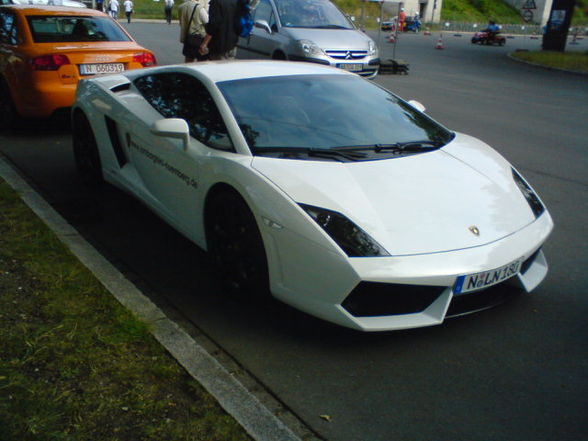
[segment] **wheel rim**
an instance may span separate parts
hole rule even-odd
[[[255,297],[262,297],[267,291],[267,266],[265,252],[260,234],[253,215],[240,197],[228,192],[214,199],[212,213],[208,229],[210,242],[210,250],[226,289],[229,293],[238,295],[245,294]]]

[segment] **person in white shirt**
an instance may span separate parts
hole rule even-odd
[[[203,39],[206,34],[204,26],[208,21],[208,0],[199,0],[199,2],[192,0],[187,0],[179,6],[178,11],[180,26],[180,42],[184,44],[182,52],[185,57],[185,62],[202,61],[208,59],[208,56],[199,54],[199,46],[192,46],[187,40],[189,35],[196,35]]]
[[[118,0],[110,0],[109,7],[109,12],[112,18],[116,20],[118,19],[118,16],[119,4]]]
[[[131,16],[133,12],[133,5],[134,7],[132,0],[125,0],[123,5],[125,10],[125,12],[127,19],[128,23],[131,23]]]
[[[166,20],[168,24],[171,24],[172,19],[172,15],[174,3],[174,0],[165,0],[165,14]]]

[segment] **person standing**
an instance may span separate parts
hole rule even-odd
[[[96,0],[95,5],[96,5],[96,9],[100,11],[103,11],[103,6],[104,0]]]
[[[132,0],[125,0],[123,5],[125,9],[125,13],[127,18],[127,22],[130,23],[131,23],[131,16],[133,12],[133,5],[134,7]]]
[[[118,19],[118,16],[119,4],[118,0],[110,0],[109,7],[109,12],[112,18],[116,20]]]
[[[185,62],[193,62],[194,60],[203,61],[208,59],[208,55],[199,53],[200,43],[204,38],[206,34],[205,25],[209,20],[208,9],[209,5],[207,0],[202,0],[202,5],[194,0],[187,0],[178,7],[178,14],[180,25],[180,41],[183,45],[182,53],[185,58]],[[193,39],[200,40],[195,46]]]
[[[399,31],[402,32],[404,31],[406,20],[406,13],[404,10],[404,8],[401,8],[398,16],[399,20]]]
[[[168,24],[171,24],[172,19],[173,11],[174,0],[165,0],[165,4],[164,9],[166,20]]]
[[[239,37],[236,30],[237,23],[238,0],[211,0],[209,7],[209,20],[205,27],[206,31],[206,36],[200,47],[200,55],[209,54],[211,60],[235,59],[236,53],[236,46]]]

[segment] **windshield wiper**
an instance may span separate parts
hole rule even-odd
[[[300,153],[308,155],[310,157],[319,157],[328,158],[345,162],[344,160],[351,161],[360,160],[366,158],[366,155],[357,151],[342,151],[338,149],[301,148],[293,147],[255,147],[251,149],[253,153],[263,155],[263,154],[280,153],[290,153],[295,154]]]
[[[329,24],[327,25],[312,26],[314,27],[312,28],[321,29],[348,29],[350,28],[341,25]]]
[[[376,153],[385,152],[399,153],[410,152],[418,152],[436,150],[445,144],[439,141],[422,140],[420,141],[413,141],[394,143],[386,144],[380,143],[371,145],[359,146],[350,146],[340,147],[334,150],[352,152],[363,151],[375,151]]]

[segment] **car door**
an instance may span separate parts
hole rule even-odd
[[[201,219],[200,213],[203,202],[203,191],[199,181],[202,161],[213,149],[233,151],[233,146],[224,122],[215,102],[204,84],[190,74],[179,72],[165,72],[142,76],[135,80],[134,84],[146,100],[165,118],[181,118],[187,121],[191,136],[187,148],[182,140],[176,138],[152,135],[150,128],[139,122],[129,129],[128,145],[132,162],[146,188],[157,201],[162,214],[172,222],[177,228],[191,236],[191,232]]]
[[[256,24],[251,34],[248,38],[241,38],[238,45],[239,51],[239,58],[272,58],[277,49],[279,49],[285,39],[279,32],[276,15],[275,11],[270,0],[261,0],[255,9],[253,18]],[[266,22],[269,28],[263,27],[258,24],[260,20]]]

